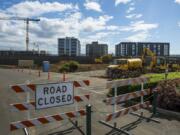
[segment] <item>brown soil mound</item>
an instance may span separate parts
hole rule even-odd
[[[158,107],[163,108],[168,110],[172,110],[175,111],[180,112],[180,92],[178,92],[178,90],[180,87],[180,78],[177,79],[164,81],[162,81],[157,85],[159,86],[157,86],[160,91],[158,95],[157,103],[158,101]]]

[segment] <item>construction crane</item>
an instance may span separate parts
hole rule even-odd
[[[11,20],[24,21],[26,22],[26,51],[30,50],[29,49],[29,22],[32,21],[37,22],[41,20],[39,19],[27,18],[17,17],[3,18],[1,16],[0,20]]]

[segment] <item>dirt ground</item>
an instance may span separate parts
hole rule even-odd
[[[9,129],[9,122],[25,119],[27,118],[27,112],[11,112],[9,106],[10,103],[19,102],[24,102],[27,94],[17,94],[9,89],[9,85],[20,83],[24,83],[28,80],[32,83],[42,83],[57,82],[62,81],[63,75],[58,73],[50,73],[50,80],[47,79],[48,77],[47,73],[42,73],[40,78],[38,75],[38,71],[33,71],[25,70],[22,72],[18,72],[17,70],[7,69],[0,69],[0,82],[1,86],[0,103],[0,126],[0,134],[3,135],[11,134],[14,135],[23,135],[24,133],[22,129],[16,131],[10,132]],[[112,112],[112,106],[107,106],[103,101],[106,97],[107,92],[106,85],[107,80],[106,79],[94,77],[95,76],[104,74],[104,70],[96,70],[98,71],[82,72],[67,74],[66,77],[67,81],[76,80],[90,80],[90,87],[75,88],[75,95],[79,95],[90,94],[91,96],[89,103],[82,103],[78,104],[78,108],[85,108],[86,104],[92,104],[92,135],[106,135],[104,134],[113,135],[122,134],[114,131],[110,132],[112,129],[99,123],[99,120],[104,120],[107,114]],[[117,123],[117,127],[122,127],[132,134],[135,135],[179,135],[180,131],[180,121],[174,118],[169,117],[161,116],[160,115],[155,119],[160,121],[160,123],[156,123],[152,121],[147,122],[146,120],[138,120],[138,117],[128,114],[128,115],[118,118],[110,122],[110,124]],[[57,132],[56,135],[61,134],[62,131],[70,132],[67,134],[74,135],[80,135],[80,133],[77,129],[71,130],[66,130],[72,127],[72,124],[67,120],[58,122],[54,122],[50,124],[41,125],[36,127],[28,128],[30,135],[49,135]],[[67,105],[69,106],[57,107],[40,110],[34,110],[30,111],[30,118],[61,113],[75,110],[75,105]],[[73,120],[77,120],[82,130],[85,131],[86,129],[85,117],[81,117]],[[141,110],[137,112],[144,112],[144,116],[150,117],[151,113],[146,110]],[[31,99],[34,100],[34,93],[31,93]],[[118,110],[123,107],[118,106]],[[133,122],[133,124],[128,124]]]

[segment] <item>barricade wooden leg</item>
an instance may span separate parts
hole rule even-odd
[[[80,129],[82,128],[78,127],[78,122],[76,120],[75,123],[70,119],[69,120],[78,131],[83,135],[85,135],[85,133]]]
[[[24,133],[25,135],[29,135],[28,130],[27,132],[27,128],[23,128]]]
[[[150,117],[147,117],[143,116],[140,114],[133,112],[129,113],[131,114],[138,117],[143,118],[147,120],[152,121],[158,123],[159,123],[161,122]]]
[[[125,130],[120,129],[114,126],[117,126],[115,125],[111,125],[111,124],[104,121],[99,121],[99,123],[100,123],[115,130],[115,131],[119,131],[117,132],[123,133],[127,135],[133,135],[131,133]]]

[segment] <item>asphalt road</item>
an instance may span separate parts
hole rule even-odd
[[[10,103],[21,102],[25,102],[26,98],[26,94],[17,94],[9,89],[9,85],[29,82],[36,83],[41,83],[62,81],[62,75],[55,73],[51,73],[50,80],[47,80],[47,74],[43,73],[39,78],[37,71],[33,71],[29,75],[29,71],[19,72],[17,70],[9,69],[0,69],[0,91],[1,89],[0,98],[0,135],[6,135],[10,134],[15,135],[24,135],[23,130],[19,130],[11,132],[9,130],[9,123],[12,121],[16,121],[24,119],[27,119],[27,112],[11,112],[9,105]],[[92,114],[92,135],[103,135],[108,133],[111,129],[97,122],[104,119],[106,114],[112,111],[112,106],[107,106],[101,101],[106,98],[107,89],[105,89],[106,80],[98,78],[91,76],[95,76],[98,74],[102,74],[102,71],[97,71],[95,72],[91,72],[75,73],[66,75],[67,80],[78,80],[89,79],[91,82],[91,86],[88,88],[81,88],[75,89],[75,94],[80,95],[90,93],[91,95],[91,99],[89,103],[92,104],[93,113]],[[130,125],[125,128],[129,128],[130,132],[135,135],[179,135],[180,131],[180,121],[172,118],[168,118],[160,116],[161,117],[155,118],[162,123],[158,124],[153,122],[147,122],[144,120],[140,122],[133,125],[133,127]],[[56,132],[62,131],[70,128],[73,125],[67,120],[59,122],[54,122],[50,124],[46,124],[42,126],[33,127],[28,129],[30,135],[47,135]],[[51,108],[37,111],[30,111],[30,118],[41,116],[71,111],[76,109],[74,105],[70,105],[68,106]],[[125,116],[116,120],[118,127],[121,127],[130,123],[137,120],[138,118],[134,116],[130,115]],[[83,131],[85,131],[85,117],[78,118],[78,121],[80,126]],[[80,135],[79,131],[74,130],[68,134],[72,135]],[[78,108],[84,108],[87,103],[78,104]],[[142,110],[147,117],[151,115],[147,110]],[[34,95],[32,92],[30,98],[34,100]],[[109,135],[118,134],[114,132],[113,133],[109,133]],[[114,121],[110,123],[113,124]]]

